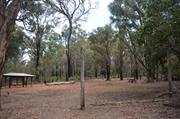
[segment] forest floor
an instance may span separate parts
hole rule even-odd
[[[163,81],[159,82],[151,83],[146,83],[142,80],[135,83],[130,83],[126,80],[121,81],[117,79],[113,79],[112,81],[107,81],[99,79],[94,80],[87,80],[85,84],[86,89],[85,94],[86,92],[86,110],[80,110],[80,83],[78,82],[72,84],[47,86],[43,84],[34,84],[32,88],[29,86],[25,88],[20,87],[4,88],[2,90],[2,107],[3,109],[0,113],[0,119],[180,119],[180,108],[176,108],[163,105],[174,99],[167,96],[162,96],[157,98],[157,96],[163,93],[168,91],[168,82]],[[176,82],[179,86],[180,82]]]

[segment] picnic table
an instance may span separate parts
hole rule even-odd
[[[16,82],[16,86],[18,83],[19,78],[22,82],[22,84],[23,88],[26,84],[27,87],[28,81],[29,79],[32,87],[32,81],[34,76],[35,78],[35,75],[24,73],[6,73],[4,74],[3,75],[3,76],[5,80],[5,87],[7,82],[9,83],[9,88],[11,88],[12,83],[15,78]]]

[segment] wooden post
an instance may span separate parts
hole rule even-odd
[[[26,88],[28,84],[28,77],[25,77],[25,78]]]
[[[82,46],[80,50],[81,56],[81,69],[80,82],[80,88],[81,86],[80,93],[80,97],[81,95],[80,100],[80,106],[81,110],[84,110],[85,108],[85,87],[84,74],[84,54]]]
[[[33,77],[31,77],[31,88],[32,86],[32,81]]]
[[[5,85],[4,85],[6,88],[6,84],[7,80],[6,82],[7,78],[5,77],[4,76],[4,81]]]
[[[11,88],[11,85],[12,81],[11,77],[9,77],[9,88]]]
[[[25,77],[22,77],[22,85],[24,88],[25,81]]]

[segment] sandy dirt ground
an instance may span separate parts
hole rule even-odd
[[[75,84],[61,85],[47,86],[43,84],[36,84],[31,87],[29,86],[25,88],[20,87],[4,88],[2,90],[2,107],[3,109],[0,113],[0,119],[180,119],[180,108],[169,107],[162,105],[172,100],[168,96],[164,96],[159,98],[154,98],[164,92],[167,92],[168,88],[167,89],[168,84],[167,82],[145,83],[142,81],[135,83],[128,83],[127,80],[121,81],[118,80],[106,81],[100,79],[96,80],[87,80],[85,85],[86,89],[85,94],[86,92],[86,106],[85,110],[80,110],[80,86],[79,82],[73,83]]]

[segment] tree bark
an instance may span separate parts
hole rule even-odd
[[[36,70],[36,80],[40,81],[39,80],[39,71],[38,67],[39,67],[40,53],[40,48],[41,44],[40,43],[40,39],[36,39],[36,54],[35,58],[36,62],[35,66]]]
[[[2,83],[2,77],[0,75],[0,112],[2,110],[1,99],[1,95]]]
[[[119,61],[120,65],[119,71],[120,79],[121,80],[123,80],[123,52],[121,48],[120,50],[120,63]]]
[[[22,0],[14,0],[7,6],[6,7],[6,3],[5,3],[1,0],[0,3],[0,8],[1,6],[0,11],[0,39],[1,37],[0,42],[0,71],[1,73],[4,65],[5,60],[5,56],[9,45],[11,34],[14,29],[14,27],[17,15],[20,9],[20,7]]]
[[[56,63],[55,69],[56,81],[58,80],[58,65]]]
[[[170,60],[171,56],[170,58],[170,52],[168,50],[167,54],[167,58],[168,72],[168,78],[169,92],[169,96],[172,96],[172,75],[171,62],[171,58]]]
[[[133,67],[134,73],[134,80],[138,80],[139,77],[138,64],[137,56],[134,55],[132,60],[135,60],[133,61],[134,63],[134,69]]]
[[[37,70],[39,66],[40,54],[40,45],[41,47],[40,42],[39,40],[35,41],[37,42],[36,45],[36,63],[35,66]]]
[[[152,70],[150,66],[147,72],[147,81],[148,83],[153,81],[152,74]]]
[[[73,26],[72,28],[72,22],[70,18],[69,23],[69,32],[67,42],[67,66],[68,70],[67,68],[68,72],[67,70],[67,76],[66,81],[70,80],[69,79],[72,75],[72,64],[71,57],[72,59],[71,54],[71,38]]]
[[[106,80],[109,81],[110,80],[111,68],[111,57],[110,53],[111,55],[109,45],[108,43],[106,46]]]
[[[106,65],[106,80],[109,81],[110,79],[110,64],[108,62]]]
[[[85,83],[84,78],[84,55],[83,48],[80,49],[81,55],[81,72],[80,79],[81,89],[80,94],[81,92],[81,97],[80,102],[81,102],[80,106],[81,110],[84,110],[85,108],[85,85],[84,81]]]
[[[98,76],[98,73],[97,66],[95,66],[95,78],[99,77]]]
[[[156,75],[155,73],[156,76],[155,77],[157,82],[159,79],[159,66],[157,64],[156,69]]]
[[[41,45],[42,39],[44,32],[44,28],[40,27],[38,23],[36,35],[35,41],[36,39],[36,54],[35,58],[36,62],[35,66],[36,70],[36,77],[38,81],[39,79],[39,69],[38,68],[40,64],[40,60],[41,50]]]
[[[135,57],[135,65],[134,74],[135,80],[138,80],[139,76],[138,65],[138,63]]]
[[[22,1],[23,0],[14,0],[8,4],[2,0],[0,2],[0,76],[2,72],[4,66],[6,53],[10,42],[11,33],[12,33],[14,29],[15,23],[18,13],[19,13]],[[2,107],[0,101],[0,108]],[[0,93],[0,97],[1,99],[1,95]]]

